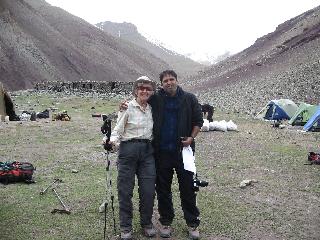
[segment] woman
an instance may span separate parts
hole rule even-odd
[[[140,204],[139,208],[140,214],[140,223],[146,237],[152,237],[156,235],[156,231],[151,221],[152,217],[155,191],[155,180],[156,176],[155,163],[151,141],[153,137],[152,133],[153,123],[151,107],[147,102],[149,98],[154,92],[156,87],[155,83],[145,76],[141,76],[135,82],[133,88],[134,99],[128,103],[128,110],[119,113],[116,126],[111,134],[110,141],[111,145],[116,146],[120,142],[118,158],[118,177],[117,182],[119,207],[121,239],[132,239],[132,198],[136,174],[138,179]]]

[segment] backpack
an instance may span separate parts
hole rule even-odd
[[[16,161],[12,162],[0,162],[0,182],[4,184],[12,183],[13,182],[17,182],[34,183],[32,176],[35,169],[35,168],[31,163],[25,162],[19,162]]]
[[[310,152],[309,151],[308,160],[309,162],[310,160],[310,164],[320,164],[320,153]]]

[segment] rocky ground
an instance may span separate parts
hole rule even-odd
[[[225,86],[195,92],[199,98],[199,101],[203,103],[209,103],[224,111],[239,112],[245,113],[250,115],[254,115],[258,112],[271,100],[285,98],[293,100],[297,105],[301,102],[305,102],[317,105],[320,101],[320,77],[320,61],[315,61],[314,63],[296,68],[286,72],[281,72],[273,76],[271,75],[251,81],[240,81],[237,83]]]

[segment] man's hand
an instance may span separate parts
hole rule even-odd
[[[119,111],[121,112],[127,110],[128,106],[128,102],[129,101],[125,100],[124,101],[120,103],[119,107]]]
[[[193,138],[191,137],[182,137],[182,138],[181,142],[184,147],[190,146],[193,141]]]

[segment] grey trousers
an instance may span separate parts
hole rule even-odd
[[[137,175],[138,183],[139,201],[140,223],[142,227],[152,224],[151,220],[152,218],[155,193],[155,181],[156,177],[155,162],[153,155],[153,149],[151,143],[139,142],[121,142],[119,150],[118,161],[118,176],[117,183],[118,193],[119,209],[120,227],[121,231],[128,231],[132,230],[132,222],[133,212],[132,199],[135,182],[135,175]]]

